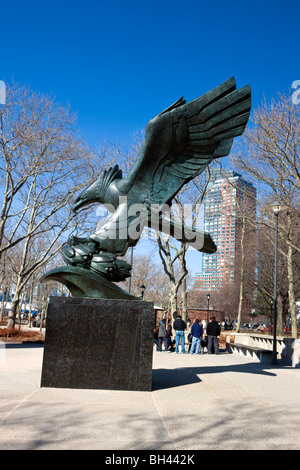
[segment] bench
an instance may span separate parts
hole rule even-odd
[[[231,353],[235,352],[246,357],[250,357],[250,358],[260,362],[261,363],[270,363],[272,358],[272,351],[270,350],[238,343],[226,343],[228,352],[232,352]]]

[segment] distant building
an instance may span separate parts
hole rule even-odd
[[[195,278],[195,284],[194,288],[208,292],[217,291],[232,284],[235,280],[237,256],[240,249],[240,244],[242,221],[240,216],[241,209],[246,210],[248,215],[255,217],[256,207],[255,199],[256,197],[256,189],[251,183],[247,181],[239,174],[233,171],[223,170],[213,172],[208,188],[204,204],[204,230],[210,234],[218,248],[216,253],[212,254],[203,254],[203,262],[202,273],[196,273]]]

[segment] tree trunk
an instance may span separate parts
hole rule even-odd
[[[188,295],[187,292],[186,278],[184,278],[182,282],[182,318],[186,323],[187,321],[188,314],[187,295]]]
[[[182,319],[186,322],[187,322],[187,290],[186,277],[188,273],[188,272],[186,264],[186,253],[187,249],[185,243],[181,243],[181,249],[180,253],[179,258],[181,269],[181,275],[179,281],[178,279],[177,287],[177,291],[179,288],[181,284],[182,288],[182,307],[181,311],[182,315]]]
[[[290,243],[288,249],[287,259],[288,277],[288,290],[289,302],[291,317],[291,334],[293,338],[297,338],[297,321],[296,314],[295,291],[295,287],[293,267],[293,249]],[[292,241],[292,215],[288,210],[287,214],[288,230],[288,236],[290,241]]]
[[[277,295],[277,317],[276,330],[278,335],[281,336],[283,335],[283,301],[282,296],[279,292]]]
[[[158,234],[157,238],[160,258],[161,258],[164,270],[168,277],[170,282],[170,292],[169,297],[170,301],[171,315],[173,316],[174,312],[178,313],[177,312],[177,298],[178,290],[182,281],[181,276],[178,282],[176,282],[174,267],[174,258],[172,261],[171,252],[171,247],[170,242],[168,237],[163,243],[161,239]],[[176,260],[179,256],[178,252],[175,258]]]
[[[8,323],[7,327],[10,328],[14,328],[15,326],[16,317],[18,309],[19,303],[19,293],[15,292],[14,298],[13,299],[11,303],[11,306],[9,314]]]
[[[4,317],[5,308],[6,304],[6,300],[5,296],[6,292],[4,289],[3,297],[1,302],[0,317],[0,321],[3,321]]]
[[[31,315],[32,307],[33,293],[34,287],[33,282],[29,292],[29,300],[28,317],[28,324],[30,328],[31,326]]]
[[[40,331],[42,331],[44,320],[45,322],[47,311],[48,301],[48,297],[44,297],[42,307],[42,311],[40,321]]]
[[[173,319],[174,313],[178,314],[177,313],[177,294],[173,292],[174,290],[171,285],[170,297],[170,301],[171,313]]]
[[[238,318],[236,330],[237,334],[240,331],[242,315],[242,309],[244,293],[244,260],[245,256],[244,251],[244,247],[245,227],[245,218],[243,218],[242,223],[241,245],[241,267],[240,286],[239,303],[238,307],[238,311],[237,320]]]

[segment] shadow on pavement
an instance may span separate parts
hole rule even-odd
[[[273,372],[274,366],[263,365],[259,363],[247,363],[243,364],[237,364],[230,366],[208,366],[186,367],[174,369],[154,369],[152,373],[152,391],[176,387],[202,382],[201,375],[231,372],[258,374],[270,376],[276,376],[276,373]],[[272,372],[267,370],[272,368]]]

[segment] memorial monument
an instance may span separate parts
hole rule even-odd
[[[51,372],[46,373],[46,365],[52,362],[53,370],[58,354],[53,351],[51,359],[47,343],[48,329],[52,322],[51,315],[61,317],[73,305],[79,317],[92,310],[94,317],[89,321],[95,326],[103,308],[103,317],[99,326],[99,335],[111,331],[113,316],[106,318],[105,299],[109,299],[109,307],[121,323],[114,324],[119,333],[114,330],[114,339],[101,344],[99,353],[113,343],[113,354],[118,354],[126,337],[127,351],[132,346],[136,347],[136,340],[140,346],[140,351],[130,358],[131,367],[135,368],[141,362],[145,368],[145,356],[152,357],[152,345],[153,321],[138,321],[138,329],[143,325],[143,340],[135,335],[134,344],[128,343],[128,332],[121,331],[122,315],[129,319],[133,311],[144,308],[149,309],[146,303],[126,292],[115,284],[130,276],[131,265],[119,258],[124,256],[129,248],[136,245],[145,226],[156,230],[165,231],[178,240],[185,241],[197,250],[208,253],[216,252],[216,246],[208,233],[186,227],[172,219],[170,212],[172,201],[182,187],[201,173],[214,159],[226,156],[230,153],[234,137],[242,135],[248,120],[251,107],[251,93],[249,85],[237,90],[234,77],[188,104],[181,98],[149,122],[146,128],[144,143],[132,168],[124,177],[118,165],[108,169],[92,184],[79,195],[72,207],[75,212],[86,205],[94,203],[103,204],[113,214],[87,238],[71,237],[62,249],[62,255],[67,266],[55,269],[44,275],[41,281],[55,280],[67,286],[73,298],[51,300],[49,305],[42,385],[47,386],[55,382]],[[149,366],[148,373],[147,385],[137,388],[137,377],[123,386],[130,389],[149,389]],[[76,365],[67,384],[83,384],[75,374]],[[107,379],[102,381],[103,388],[112,387],[123,388],[122,384],[115,384]],[[66,323],[76,338],[72,324],[75,319],[75,314],[69,312],[70,318]],[[101,380],[96,383],[87,379],[84,383],[93,388],[101,388]],[[111,377],[114,373],[114,367],[107,358],[106,366]],[[69,342],[65,337],[64,344],[73,344],[72,349],[76,348],[73,340]],[[62,376],[56,383],[66,383]],[[86,349],[90,343],[86,337]],[[141,318],[142,311],[136,316]]]

